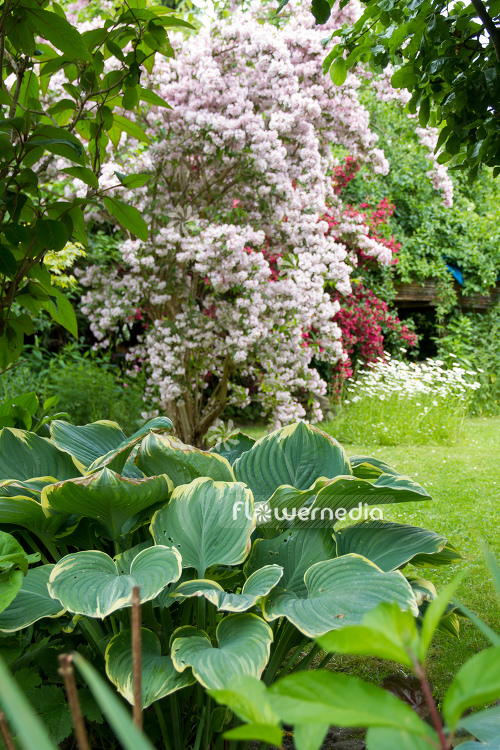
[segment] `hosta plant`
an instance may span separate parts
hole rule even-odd
[[[382,602],[393,604],[418,627],[425,609],[437,593],[428,580],[402,575],[404,566],[430,567],[454,562],[460,557],[444,537],[428,530],[381,521],[382,508],[388,503],[431,500],[425,489],[379,460],[361,456],[349,458],[334,438],[300,421],[255,441],[240,432],[206,452],[182,443],[170,433],[170,420],[159,417],[128,438],[114,422],[98,422],[80,427],[53,420],[50,439],[6,426],[0,433],[0,527],[14,531],[42,555],[42,564],[28,571],[18,595],[0,616],[0,629],[7,638],[39,639],[47,631],[73,649],[85,648],[127,701],[134,702],[130,620],[132,587],[139,586],[142,603],[142,707],[154,706],[162,736],[153,739],[175,749],[221,746],[221,731],[232,722],[232,712],[214,707],[208,690],[224,690],[238,674],[261,679],[270,685],[278,673],[303,669],[311,663],[320,646],[307,647],[313,639],[333,630],[359,625],[364,615]],[[450,605],[440,622],[443,629],[456,633],[457,617]],[[360,522],[336,528],[350,512]]]
[[[367,750],[449,750],[458,746],[463,750],[497,750],[500,746],[500,708],[499,704],[471,714],[469,709],[483,707],[500,699],[500,636],[471,612],[463,608],[491,645],[473,656],[461,666],[444,697],[439,712],[426,676],[425,664],[430,644],[442,615],[446,610],[448,597],[452,595],[464,576],[458,575],[444,591],[430,603],[419,629],[409,611],[403,611],[395,604],[383,602],[363,617],[360,624],[333,631],[318,638],[319,645],[329,653],[367,655],[396,662],[413,675],[414,681],[419,686],[423,700],[412,705],[412,695],[406,693],[407,700],[400,700],[395,693],[345,674],[322,670],[287,676],[268,688],[254,678],[245,676],[236,678],[224,688],[210,691],[218,701],[232,708],[244,723],[225,735],[233,740],[263,740],[282,747],[282,724],[293,725],[294,746],[299,750],[319,750],[330,725],[367,728],[366,742]],[[500,568],[489,554],[489,564],[500,603]]]

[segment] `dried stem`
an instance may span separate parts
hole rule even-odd
[[[16,750],[16,748],[9,730],[4,713],[0,711],[0,733],[5,744],[6,750]]]
[[[140,587],[134,586],[132,592],[132,647],[133,669],[133,689],[134,697],[133,716],[134,724],[140,729],[142,729],[143,718],[142,715],[142,652],[141,629],[141,610]]]
[[[84,722],[79,701],[72,663],[72,656],[69,654],[60,654],[58,658],[60,665],[58,672],[63,678],[65,684],[67,700],[71,711],[73,723],[78,750],[90,750],[90,747]]]

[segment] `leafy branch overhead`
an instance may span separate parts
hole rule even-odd
[[[326,41],[335,44],[324,61],[324,73],[329,72],[335,84],[340,85],[345,81],[348,72],[359,63],[366,63],[376,75],[393,65],[391,83],[395,88],[407,90],[411,96],[408,103],[410,113],[417,114],[422,128],[430,124],[441,128],[438,143],[438,161],[457,169],[468,170],[472,181],[481,165],[493,167],[495,177],[500,172],[500,5],[497,0],[472,0],[471,4],[461,1],[450,4],[439,0],[370,0],[362,3],[362,13],[357,21],[334,31]],[[329,19],[333,0],[313,0],[311,8],[318,24],[324,24]],[[348,0],[341,0],[340,6],[344,7]]]
[[[129,118],[131,114],[151,105],[169,107],[159,96],[141,85],[142,72],[152,70],[156,54],[173,56],[167,34],[167,28],[194,28],[162,6],[146,7],[146,0],[134,0],[118,5],[115,14],[106,18],[103,27],[81,33],[66,17],[61,5],[24,0],[5,0],[0,11],[0,193],[0,371],[19,358],[25,335],[33,332],[32,318],[44,309],[73,335],[78,336],[76,318],[73,309],[62,293],[51,285],[50,275],[44,264],[45,253],[62,251],[68,241],[87,244],[83,210],[92,204],[141,240],[148,237],[147,225],[137,209],[106,193],[98,182],[109,146],[116,146],[123,134],[147,143],[148,138],[138,123]],[[86,197],[69,199],[49,182],[50,169],[62,158],[67,162],[64,173],[83,182],[88,186]],[[116,186],[134,188],[144,184],[142,175],[117,175]],[[50,100],[51,80],[63,72],[65,97]]]

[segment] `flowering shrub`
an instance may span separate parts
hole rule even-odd
[[[399,445],[408,443],[451,442],[458,440],[470,397],[481,385],[474,379],[478,373],[466,369],[453,360],[448,368],[442,360],[427,359],[424,363],[409,363],[395,359],[386,353],[357,374],[357,379],[350,382],[347,388],[347,396],[334,420],[333,426],[337,434],[350,442],[371,442]]]
[[[383,265],[397,264],[400,245],[393,236],[385,237],[382,230],[394,212],[394,206],[384,197],[373,210],[368,202],[361,202],[358,207],[346,203],[343,213],[344,217],[363,224],[367,228],[361,244],[355,235],[338,237],[339,222],[329,214],[325,216],[331,234],[344,241],[349,248],[357,266],[358,273],[365,274],[365,279],[359,278],[350,293],[346,295],[337,290],[332,293],[333,300],[338,300],[341,307],[333,319],[340,326],[342,345],[346,356],[338,361],[334,369],[333,390],[338,391],[343,381],[353,375],[358,362],[365,365],[382,356],[390,335],[398,346],[413,347],[417,342],[417,336],[390,311],[386,302],[378,297],[370,288],[370,271],[381,263],[380,253],[374,257],[370,252],[369,242],[387,248],[383,257]],[[334,171],[333,181],[336,194],[340,194],[355,177],[360,168],[356,160],[348,156],[342,165],[337,166]]]
[[[336,292],[335,298],[342,299],[342,306],[333,319],[338,323],[342,333],[341,339],[347,358],[336,364],[335,371],[335,379],[333,385],[337,391],[344,380],[351,377],[354,373],[354,363],[360,361],[365,364],[369,364],[383,356],[386,334],[393,333],[400,343],[408,347],[415,346],[417,342],[417,335],[401,322],[398,317],[390,312],[387,303],[380,299],[361,282],[350,295],[343,298]]]
[[[122,138],[115,164],[106,166],[102,179],[116,184],[112,173],[129,167],[152,176],[148,183],[134,191],[134,199],[151,228],[148,240],[126,239],[121,248],[122,262],[107,269],[101,265],[88,268],[80,280],[89,288],[83,307],[101,347],[111,347],[140,322],[143,332],[128,350],[129,365],[144,366],[148,373],[147,397],[172,416],[181,439],[198,445],[228,403],[244,407],[252,396],[277,425],[305,417],[308,403],[313,421],[323,418],[317,397],[327,389],[312,360],[334,365],[343,358],[341,331],[335,317],[341,306],[327,291],[335,288],[342,296],[351,293],[350,274],[359,261],[351,248],[360,248],[365,257],[383,264],[392,262],[392,248],[375,235],[362,216],[345,209],[335,179],[338,162],[331,149],[333,143],[350,153],[357,164],[366,164],[374,175],[387,172],[388,164],[369,125],[369,115],[358,98],[359,79],[352,73],[339,89],[322,72],[324,28],[316,29],[307,12],[295,9],[281,30],[248,11],[214,23],[187,41],[173,41],[177,57],[159,63],[147,85],[172,105],[172,110],[152,107],[143,115],[150,147]],[[358,13],[354,5],[332,13],[331,29]]]

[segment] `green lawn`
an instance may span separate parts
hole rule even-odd
[[[466,421],[459,446],[378,447],[367,445],[345,446],[349,455],[361,454],[377,456],[401,472],[417,479],[433,497],[433,501],[384,507],[386,520],[397,521],[427,528],[446,535],[463,556],[463,561],[455,566],[420,570],[419,575],[433,581],[438,589],[451,578],[456,571],[464,569],[468,572],[456,596],[496,630],[500,632],[500,611],[479,550],[480,539],[484,541],[500,561],[500,418],[479,418]],[[459,641],[440,634],[436,637],[429,664],[429,675],[437,695],[442,695],[459,667],[468,658],[486,645],[486,641],[476,629],[465,620],[461,620],[461,632]],[[378,660],[366,660],[338,657],[333,668],[353,668],[360,676],[377,681],[395,668]],[[248,430],[257,438],[264,431]]]

